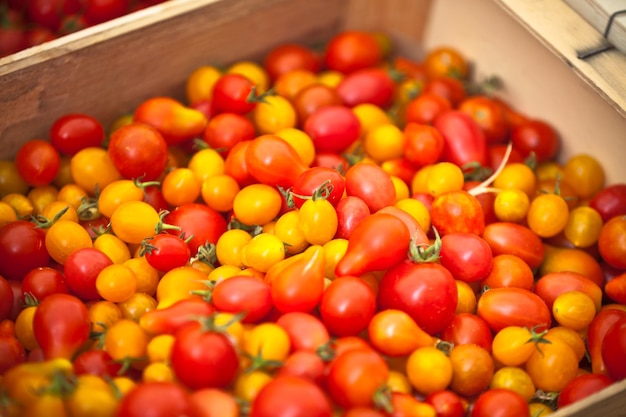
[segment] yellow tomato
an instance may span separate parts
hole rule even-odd
[[[66,202],[58,201],[52,201],[42,210],[41,214],[45,219],[52,220],[56,218],[58,220],[66,220],[75,222],[79,222],[78,214],[76,210]]]
[[[114,264],[104,267],[98,274],[96,280],[96,288],[100,296],[105,300],[117,303],[123,302],[127,300],[135,293],[137,280],[136,276],[133,270],[121,264]]]
[[[554,319],[562,326],[578,331],[585,329],[592,321],[596,314],[596,308],[595,303],[589,295],[581,291],[572,290],[564,292],[560,294],[555,298],[552,309]]]
[[[17,220],[17,213],[13,207],[9,204],[3,201],[0,201],[0,227],[6,224]]]
[[[282,207],[282,198],[279,191],[274,187],[264,184],[257,183],[243,187],[235,197],[233,204],[233,211],[235,218],[243,224],[248,226],[259,225],[261,226],[273,220],[279,213]]]
[[[241,254],[243,249],[250,241],[253,237],[247,232],[240,229],[231,229],[223,233],[218,239],[215,249],[218,262],[222,265],[230,265],[238,268],[242,268],[245,266],[241,259]]]
[[[458,296],[458,300],[456,310],[456,314],[463,313],[468,313],[472,314],[476,312],[477,300],[476,294],[471,286],[466,282],[459,280],[455,280],[457,288]]]
[[[225,174],[211,176],[204,180],[201,186],[201,196],[204,202],[211,208],[220,212],[227,212],[232,210],[235,197],[240,192],[240,187],[236,180],[232,176]]]
[[[286,252],[284,243],[275,235],[267,233],[261,233],[251,239],[249,243],[243,247],[241,255],[243,264],[247,266],[255,269],[261,272],[267,272],[271,266],[281,261],[285,258]]]
[[[167,173],[163,179],[161,187],[164,199],[172,206],[178,206],[195,202],[200,195],[201,189],[201,182],[193,171],[188,168],[175,168]]]
[[[48,230],[45,237],[45,246],[52,259],[62,265],[64,265],[69,255],[81,248],[89,248],[93,247],[93,243],[89,234],[83,226],[75,222],[67,220],[59,220],[52,225]]]
[[[494,212],[496,216],[500,221],[509,222],[521,222],[526,218],[530,204],[529,196],[521,189],[513,188],[500,191],[496,196],[494,203]]]
[[[200,66],[193,71],[186,80],[185,89],[187,101],[192,104],[205,100],[210,100],[212,97],[213,87],[216,81],[220,78],[222,74],[220,70],[213,66]]]
[[[326,70],[318,73],[317,77],[317,81],[334,89],[344,78],[344,74],[340,72],[331,70]]]
[[[95,147],[89,147],[81,150],[72,156],[70,165],[72,178],[75,183],[86,191],[92,196],[96,194],[96,188],[100,190],[104,189],[108,184],[117,180],[121,179],[121,175],[115,167],[106,149]]]
[[[278,130],[274,134],[280,137],[292,146],[302,161],[307,166],[311,166],[314,160],[316,153],[313,141],[309,135],[300,129],[293,127],[289,127]]]
[[[28,191],[30,187],[23,179],[18,172],[15,166],[15,161],[11,160],[0,160],[0,195],[10,194],[13,193],[25,195]]]
[[[129,268],[135,273],[137,282],[136,292],[143,293],[152,296],[156,293],[156,289],[160,278],[160,273],[148,263],[145,257],[139,257],[135,258],[131,258],[122,263]]]
[[[65,202],[71,206],[76,210],[80,207],[84,200],[88,198],[87,192],[82,188],[76,184],[73,183],[62,186],[59,190],[57,196],[57,200],[61,202]]]
[[[291,210],[281,215],[276,221],[273,233],[284,243],[287,254],[292,255],[303,252],[309,245],[305,235],[299,225],[299,212],[296,210]]]
[[[248,332],[244,333],[243,349],[245,353],[258,360],[273,361],[284,361],[290,353],[291,344],[288,333],[278,324],[267,322],[255,326]]]
[[[514,391],[521,395],[528,402],[534,395],[536,390],[531,377],[523,368],[517,367],[502,367],[494,373],[489,386],[492,389],[500,388],[507,389]]]
[[[326,242],[323,246],[325,277],[332,280],[336,278],[335,272],[335,268],[338,262],[342,259],[345,254],[347,250],[348,244],[348,239],[337,238]]]
[[[449,162],[440,162],[431,166],[426,181],[426,186],[428,193],[434,197],[437,197],[449,192],[462,190],[464,183],[464,178],[462,170],[459,166]]]
[[[256,397],[262,388],[274,378],[264,371],[254,371],[247,373],[240,373],[234,383],[233,391],[236,397],[245,401],[252,402]]]
[[[112,260],[114,264],[122,264],[131,258],[130,250],[127,244],[118,237],[112,234],[106,233],[98,236],[93,243],[94,248],[98,249],[107,255]]]
[[[224,175],[224,158],[215,149],[207,148],[198,151],[192,155],[187,164],[187,167],[192,171],[199,182],[202,183],[207,179],[217,175]]]
[[[21,310],[15,321],[15,335],[17,339],[24,348],[29,351],[37,349],[39,345],[34,335],[33,328],[33,319],[37,306],[30,306]]]
[[[381,124],[372,127],[364,136],[363,145],[365,151],[367,155],[377,162],[381,162],[402,157],[404,152],[405,136],[400,128],[393,124]]]
[[[25,195],[14,193],[8,193],[10,194],[3,195],[1,201],[7,204],[12,207],[17,214],[17,216],[22,218],[31,216],[34,212],[34,207],[32,203]]]
[[[383,109],[376,105],[369,103],[363,103],[355,106],[352,110],[357,117],[360,123],[362,137],[364,137],[375,128],[382,125],[392,125],[393,121],[392,120]]]
[[[157,226],[161,220],[156,210],[148,203],[141,201],[128,201],[119,205],[112,214],[110,218],[110,222],[112,230],[120,239],[127,243],[139,244],[145,239],[154,235]]]
[[[442,351],[434,347],[426,346],[417,349],[410,355],[406,365],[406,374],[411,384],[417,392],[426,395],[436,391],[446,389],[452,381],[453,368],[449,357]]]
[[[149,364],[143,369],[142,374],[142,382],[171,382],[175,380],[175,376],[174,372],[169,365],[163,362],[154,362]]]
[[[338,225],[338,217],[334,207],[326,198],[313,198],[305,201],[298,211],[298,224],[307,242],[313,245],[322,245],[333,239],[337,231]]]
[[[66,409],[71,417],[110,417],[116,413],[118,406],[118,400],[115,392],[110,384],[100,376],[88,374],[77,375],[75,388],[65,400]]]
[[[409,187],[404,180],[394,175],[390,176],[394,186],[396,197],[396,202],[400,200],[406,199],[410,197],[410,192]]]
[[[295,109],[289,100],[279,95],[271,95],[266,97],[259,103],[255,107],[252,112],[252,120],[259,134],[273,134],[280,130],[288,128],[295,128],[297,121],[297,117]]]
[[[200,271],[190,266],[182,266],[171,270],[165,273],[161,278],[158,284],[156,294],[156,298],[158,302],[158,308],[161,309],[171,305],[177,301],[189,297],[192,291],[201,290],[206,290],[207,288],[204,282],[208,277]]]
[[[534,196],[537,186],[537,182],[534,171],[528,166],[522,163],[511,163],[506,165],[494,181],[493,186],[499,189],[518,189],[524,192],[530,199]]]
[[[41,214],[46,206],[52,202],[57,200],[58,190],[56,186],[50,185],[45,185],[32,188],[28,193],[27,196],[33,205],[34,210],[33,213],[36,214]]]
[[[139,321],[142,315],[157,308],[157,302],[155,298],[147,294],[135,292],[125,301],[118,303],[118,305],[122,313],[123,318],[135,321]]]
[[[563,179],[575,192],[577,196],[583,199],[590,198],[604,187],[605,179],[604,169],[598,160],[592,156],[587,154],[579,154],[572,157],[566,161],[563,172]]]
[[[88,309],[88,315],[93,333],[94,332],[104,332],[112,325],[123,317],[121,309],[113,302],[101,300],[102,301],[96,301],[91,304]]]
[[[403,210],[412,216],[418,223],[424,231],[429,231],[431,223],[430,213],[427,207],[420,201],[416,199],[412,198],[399,199],[395,204],[395,208],[396,207]]]
[[[252,81],[256,87],[259,94],[267,91],[269,84],[269,78],[267,73],[263,67],[256,62],[248,61],[240,61],[231,65],[226,71],[226,73],[233,73],[242,75]]]

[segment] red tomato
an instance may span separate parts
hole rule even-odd
[[[87,0],[86,3],[84,14],[85,19],[89,25],[93,25],[117,18],[129,12],[130,10],[130,4],[129,0]]]
[[[73,361],[75,375],[87,374],[94,375],[107,378],[105,377],[113,378],[122,373],[122,364],[114,361],[110,354],[107,351],[94,349],[90,349],[79,353]]]
[[[602,351],[605,337],[609,329],[617,322],[626,318],[626,311],[619,309],[605,309],[598,312],[588,327],[587,336],[587,346],[591,362],[592,372],[598,374],[607,374],[607,370],[603,358]]]
[[[15,325],[13,321],[9,320],[2,320],[0,323],[0,373],[4,374],[5,372],[26,360],[26,351],[15,335]]]
[[[321,83],[313,83],[300,89],[292,100],[292,103],[297,114],[299,125],[303,126],[309,116],[319,109],[323,107],[334,105],[343,105],[344,103],[335,88],[333,88]]]
[[[323,382],[326,366],[322,358],[315,352],[304,350],[300,350],[290,354],[276,373],[275,376],[293,376],[305,378],[319,385]]]
[[[448,233],[441,240],[440,263],[450,271],[455,278],[465,282],[476,282],[486,277],[491,270],[493,257],[491,249],[489,245],[484,239],[477,235],[469,233]]]
[[[424,92],[412,100],[407,103],[404,113],[404,122],[408,124],[411,123],[416,123],[422,125],[432,125],[437,118],[442,114],[452,109],[452,104],[448,99],[440,95],[429,92]]]
[[[355,336],[367,328],[370,321],[374,315],[376,310],[376,296],[374,292],[366,282],[359,277],[345,276],[334,280],[325,290],[320,305],[320,314],[323,322],[330,333],[336,336]]]
[[[233,313],[238,313],[245,312],[245,315],[241,321],[244,323],[254,323],[258,322],[267,316],[272,309],[271,288],[266,282],[262,281],[255,277],[247,276],[235,276],[228,279],[218,282],[213,289],[212,293],[211,302],[217,311]]]
[[[479,317],[483,318],[493,332],[497,332],[506,327],[511,326],[516,326],[532,328],[538,326],[549,328],[552,319],[551,311],[542,298],[530,291],[520,288],[511,287],[509,288],[496,288],[490,289],[482,294],[478,300],[477,305],[477,313]]]
[[[345,189],[345,179],[338,171],[331,168],[321,167],[312,167],[303,172],[295,181],[292,190],[293,199],[296,207],[300,208],[306,200],[298,196],[312,196],[314,192],[324,185],[327,186],[328,194],[325,198],[334,206],[337,206],[343,196]]]
[[[504,157],[507,147],[507,145],[503,144],[494,144],[488,147],[489,164],[488,166],[494,171],[496,171],[503,161]],[[524,159],[521,154],[517,149],[513,148],[512,147],[507,163],[523,163]]]
[[[66,282],[72,294],[77,296],[84,300],[94,300],[101,299],[96,287],[96,279],[101,270],[108,266],[113,264],[113,261],[103,252],[95,248],[81,248],[69,255],[64,265],[64,273]]]
[[[256,106],[256,102],[248,97],[254,97],[254,91],[255,85],[251,80],[242,75],[234,73],[228,73],[221,76],[216,82],[213,87],[212,103],[215,113],[234,113],[242,115],[246,114],[253,110]]]
[[[159,131],[150,125],[134,122],[118,129],[111,134],[108,149],[108,153],[115,167],[124,178],[131,179],[141,178],[142,180],[149,181],[157,179],[164,172],[168,159],[167,143]]]
[[[530,414],[528,402],[517,392],[509,389],[499,388],[495,388],[487,391],[479,395],[472,408],[471,417],[492,417],[496,416],[503,417],[513,417],[526,416]]]
[[[289,336],[292,353],[302,350],[314,352],[319,348],[329,342],[330,336],[327,329],[318,317],[308,313],[298,312],[292,312],[281,315],[275,322],[286,331]]]
[[[502,254],[508,254],[517,256],[525,261],[532,270],[537,269],[543,261],[544,257],[544,247],[540,238],[536,235],[527,227],[519,224],[506,222],[496,222],[487,225],[482,235],[484,239],[488,242],[495,256]]]
[[[613,324],[607,331],[602,343],[602,358],[609,376],[617,381],[622,380],[626,378],[626,363],[623,358],[626,357],[626,319],[620,319]]]
[[[253,401],[251,406],[250,417],[331,417],[332,413],[331,405],[323,390],[313,382],[307,379],[295,376],[277,376],[263,387]]]
[[[431,126],[421,124],[413,122],[408,122],[404,128],[405,145],[404,148],[404,155],[406,159],[420,167],[433,164],[439,161],[443,152],[444,144],[444,140],[441,134],[438,130]]]
[[[442,158],[445,161],[451,162],[461,167],[470,163],[477,163],[481,166],[488,166],[487,141],[482,131],[477,123],[468,115],[458,110],[449,110],[439,115],[434,122],[434,127],[437,128],[444,138],[444,148]]]
[[[509,132],[509,128],[504,110],[500,104],[488,96],[480,95],[468,97],[461,103],[458,108],[472,117],[477,123],[483,131],[486,139],[489,144],[500,143],[506,140]]]
[[[441,339],[453,343],[454,345],[471,344],[475,344],[490,352],[493,338],[491,331],[486,321],[479,316],[469,313],[460,313],[455,315],[452,321],[441,332]]]
[[[69,359],[89,340],[90,330],[90,323],[88,310],[83,301],[71,295],[65,294],[54,294],[47,297],[38,305],[33,318],[33,329],[34,335],[46,359],[62,358]]]
[[[353,143],[360,138],[361,130],[361,126],[359,120],[349,107],[344,106],[333,105],[319,108],[307,118],[304,124],[303,129],[312,139],[317,152],[332,152],[339,153],[344,151]]]
[[[50,257],[45,246],[45,233],[43,229],[35,227],[33,223],[26,221],[19,220],[10,223],[0,228],[0,257],[3,261],[0,264],[0,275],[10,280],[22,280],[29,271],[38,267],[48,266],[50,261]],[[11,260],[10,262],[4,260]]]
[[[0,321],[10,318],[14,304],[14,295],[13,290],[10,283],[5,278],[0,275]]]
[[[355,196],[361,198],[367,205],[372,214],[384,207],[395,204],[396,198],[396,192],[390,175],[377,165],[369,164],[356,164],[348,169],[345,176],[346,192],[347,196]]]
[[[314,51],[305,46],[297,44],[282,44],[272,49],[265,57],[263,61],[263,65],[270,79],[274,81],[281,75],[292,70],[307,70],[314,73],[318,73],[320,66],[320,59]]]
[[[219,237],[227,230],[227,224],[225,218],[218,212],[203,204],[193,203],[188,203],[177,207],[163,218],[166,224],[180,227],[180,231],[172,229],[168,230],[171,234],[180,235],[187,241],[192,256],[196,255],[199,247],[208,243],[216,244]]]
[[[19,174],[25,182],[32,186],[41,186],[50,184],[55,178],[60,168],[61,161],[59,153],[49,142],[38,139],[26,141],[19,149],[15,157],[15,166]]]
[[[251,141],[245,152],[245,161],[248,171],[252,177],[261,183],[273,186],[280,186],[284,188],[288,188],[292,186],[295,180],[308,169],[296,152],[294,148],[281,138],[274,135],[267,134],[259,136]]]
[[[589,206],[597,211],[601,216],[603,221],[607,222],[612,218],[617,216],[626,214],[626,184],[624,183],[609,185],[594,195],[589,204]]]
[[[358,276],[368,272],[385,270],[401,262],[406,259],[411,237],[409,231],[402,220],[395,216],[381,213],[370,215],[358,224],[351,234],[346,253],[337,264],[335,271],[337,277],[352,275]]]
[[[524,158],[528,157],[533,152],[538,163],[554,159],[560,147],[560,140],[555,130],[546,122],[539,120],[528,120],[513,128],[511,134],[511,138],[514,148],[518,150]]]
[[[142,252],[147,262],[154,268],[162,272],[166,272],[175,268],[183,266],[189,263],[191,256],[191,252],[187,243],[181,237],[171,234],[157,234],[142,243]]]
[[[55,293],[69,293],[69,288],[66,283],[64,275],[56,269],[49,267],[38,267],[28,272],[22,282],[22,291],[24,295],[28,294],[40,301],[44,299],[48,296]]]
[[[457,394],[450,390],[442,390],[433,392],[424,399],[425,402],[432,405],[435,409],[437,413],[437,417],[462,417],[466,416],[464,402]]]
[[[379,284],[378,300],[380,309],[388,308],[401,310],[409,314],[422,329],[432,335],[441,331],[449,325],[454,318],[458,300],[458,292],[455,280],[450,272],[440,264],[432,263],[414,263],[410,261],[405,261],[387,270]]]
[[[566,385],[561,391],[558,396],[557,405],[559,409],[566,406],[581,400],[611,385],[614,381],[608,376],[600,374],[591,373],[577,376]]]
[[[598,240],[598,249],[605,262],[612,266],[623,270],[626,269],[626,216],[617,216],[612,218],[602,226]]]
[[[59,29],[61,22],[62,16],[78,12],[81,7],[79,0],[32,0],[28,2],[27,11],[27,15],[29,20],[37,24],[45,27],[53,31],[55,31]]]
[[[246,153],[249,146],[252,142],[252,140],[243,140],[233,146],[226,157],[224,163],[224,173],[233,177],[242,188],[247,185],[259,182],[250,175],[246,161]]]
[[[336,209],[338,220],[338,226],[335,238],[349,239],[355,228],[366,218],[371,214],[370,210],[366,203],[361,198],[354,196],[347,196],[338,202]]]
[[[375,405],[375,394],[387,381],[389,373],[388,365],[379,353],[369,348],[361,349],[357,348],[346,352],[336,357],[330,366],[326,380],[326,385],[331,397],[340,407],[347,408],[358,406],[370,406]]]
[[[456,108],[465,99],[467,94],[463,82],[459,79],[452,76],[437,76],[428,80],[424,86],[422,94],[435,94],[445,98]]]
[[[232,113],[221,113],[211,118],[208,123],[203,135],[204,141],[212,148],[220,152],[221,155],[226,156],[235,145],[242,141],[254,139],[256,135],[253,123],[248,119],[240,114]]]
[[[333,169],[337,170],[340,174],[344,174],[350,166],[350,164],[346,158],[342,155],[338,153],[332,152],[316,152],[313,162],[311,166],[316,167],[324,167]]]
[[[353,30],[339,33],[332,38],[326,47],[324,58],[326,68],[347,74],[363,68],[373,67],[380,63],[383,55],[380,47],[376,39],[371,34],[361,31]]]
[[[67,114],[55,120],[50,129],[50,143],[61,153],[67,155],[73,155],[83,148],[90,147],[101,147],[105,137],[105,132],[103,127],[99,120],[87,114],[76,113]]]
[[[233,344],[226,334],[207,329],[201,322],[196,321],[187,324],[178,330],[175,335],[175,340],[172,346],[171,356],[171,365],[177,380],[191,389],[214,388],[222,388],[228,386],[234,379],[239,369],[239,360],[237,352]]]
[[[395,89],[395,84],[388,72],[381,68],[364,68],[353,72],[345,76],[336,88],[336,90],[345,105],[349,107],[354,107],[359,104],[368,103],[373,104],[384,109],[388,108],[391,104]]]
[[[0,57],[2,57],[10,55],[20,51],[28,47],[29,43],[28,37],[21,21],[21,13],[15,12],[14,14],[12,9],[7,14],[7,25],[0,28]]]
[[[188,415],[193,415],[193,411],[190,404],[188,392],[179,383],[171,382],[144,382],[134,386],[120,401],[119,407],[116,414],[120,417],[142,417],[148,415],[155,417],[166,417]]]

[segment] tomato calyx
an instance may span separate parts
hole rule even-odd
[[[208,242],[203,245],[199,246],[197,254],[191,258],[190,263],[196,262],[196,261],[204,263],[214,268],[217,262],[216,247],[213,243]],[[191,238],[185,240],[187,243]]]
[[[30,292],[25,292],[23,295],[23,300],[20,305],[24,308],[30,307],[34,307],[38,306],[40,302],[38,298],[33,294]]]
[[[252,86],[250,91],[246,99],[247,104],[248,103],[267,103],[266,98],[266,97],[276,95],[275,91],[272,89],[270,89],[266,91],[259,94],[258,94],[256,86]]]
[[[149,357],[145,356],[137,357],[125,356],[125,357],[111,361],[114,363],[122,365],[121,366],[117,373],[118,376],[124,375],[135,363],[143,363],[147,361]]]
[[[108,328],[107,324],[102,322],[96,322],[93,324],[95,324],[101,327],[102,329],[101,331],[97,331],[93,330],[93,326],[92,325],[92,329],[89,334],[89,339],[95,341],[96,343],[96,348],[101,349],[104,347],[106,332]]]
[[[464,84],[466,92],[468,96],[483,95],[491,97],[498,91],[502,88],[503,84],[501,79],[496,75],[492,75],[486,77],[480,81],[469,81]],[[461,78],[459,77],[453,77],[456,78]]]
[[[146,188],[152,186],[159,186],[162,184],[158,181],[147,181],[143,182],[142,179],[144,177],[138,177],[133,180],[134,185],[141,190],[144,196],[145,199],[147,196]]]
[[[49,219],[44,216],[40,214],[31,217],[31,221],[35,224],[35,228],[48,229],[54,224],[68,211],[69,205],[57,213],[55,215],[52,219]]]
[[[540,344],[551,344],[552,342],[544,337],[548,332],[548,328],[540,332],[537,332],[537,329],[542,325],[536,325],[532,329],[528,329],[532,336],[524,343],[534,343],[536,348],[539,353],[543,356],[544,354],[540,347]]]
[[[294,197],[304,200],[314,200],[312,201],[326,200],[331,194],[334,188],[330,180],[327,180],[315,189],[311,195],[306,195],[294,193],[291,188],[285,189],[279,186],[278,189],[281,194],[285,197],[287,204],[288,208],[295,208],[296,206],[294,199]]]
[[[373,402],[376,408],[384,411],[389,414],[393,413],[394,411],[391,398],[392,392],[389,386],[385,384],[378,388],[373,395]]]
[[[170,224],[164,222],[164,218],[170,213],[168,210],[162,210],[159,214],[159,218],[160,218],[159,222],[155,225],[155,233],[158,234],[166,230],[173,230],[180,231],[183,229],[179,226],[178,226]],[[180,237],[184,239],[183,235]]]
[[[329,341],[321,345],[316,349],[316,353],[325,363],[332,361],[336,357],[337,353],[334,347],[335,341],[334,339],[330,339]]]
[[[247,225],[243,223],[237,219],[233,217],[229,222],[227,226],[227,230],[237,229],[245,231],[249,233],[253,237],[263,232],[263,228],[259,225]]]
[[[244,374],[249,374],[256,371],[271,371],[283,366],[284,362],[279,360],[267,359],[263,357],[261,348],[256,355],[252,355],[248,353],[244,353],[244,357],[250,360],[250,365],[244,370]]]
[[[49,384],[38,388],[36,391],[36,395],[51,395],[63,398],[69,397],[77,388],[77,379],[75,375],[66,373],[60,370],[55,370],[52,374]]]
[[[538,389],[533,396],[529,402],[539,402],[543,404],[547,405],[553,409],[556,409],[559,393],[557,392],[546,392],[542,390]]]
[[[483,181],[489,177],[494,171],[489,167],[481,165],[479,162],[475,161],[463,165],[461,168],[462,169],[465,181]]]
[[[438,339],[435,344],[435,348],[441,351],[448,356],[449,356],[454,347],[455,346],[453,342],[446,341],[441,339]]]
[[[440,253],[442,246],[442,242],[439,234],[436,228],[433,227],[435,238],[434,242],[431,244],[420,244],[416,243],[417,234],[411,239],[408,256],[411,261],[415,263],[429,263],[436,262],[440,257]]]

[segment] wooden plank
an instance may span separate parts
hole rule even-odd
[[[609,43],[613,45],[623,53],[626,53],[626,0],[564,0],[567,4],[575,10],[600,33],[604,35],[607,29],[611,15],[620,11],[625,13],[616,14],[612,21],[606,37]]]
[[[626,55],[615,49],[595,55],[585,60],[579,59],[577,55],[578,51],[586,51],[603,43],[603,36],[574,10],[561,0],[493,0],[498,3],[523,26],[525,27],[550,50],[568,65],[601,96],[615,108],[622,116],[626,118]]]
[[[623,416],[626,405],[626,380],[615,383],[601,391],[573,404],[563,408],[550,415],[553,417],[588,417],[592,416],[613,417],[618,417]]]
[[[181,99],[186,76],[198,66],[206,64],[226,65],[242,58],[259,57],[273,46],[285,41],[322,42],[339,27],[344,3],[333,0],[247,0],[229,1],[207,0],[174,0],[73,34],[0,60],[0,158],[12,157],[21,143],[32,138],[47,138],[49,128],[56,118],[70,112],[83,112],[97,116],[107,127],[119,115],[131,111],[143,100],[154,95],[170,95]]]

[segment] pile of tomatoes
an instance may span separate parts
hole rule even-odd
[[[0,58],[97,24],[105,22],[144,8],[163,2],[165,0],[8,0],[0,3]]]
[[[560,136],[548,122],[523,114],[497,96],[494,80],[474,81],[468,60],[452,47],[435,48],[419,61],[396,54],[386,34],[346,30],[333,36],[321,51],[297,44],[276,45],[261,62],[242,60],[223,68],[206,65],[187,75],[184,99],[159,96],[145,100],[106,130],[94,116],[78,113],[61,115],[50,128],[49,137],[25,141],[13,160],[0,161],[0,401],[2,415],[258,417],[544,416],[626,378],[626,184],[605,184],[604,168],[592,155],[580,154],[559,162]]]

